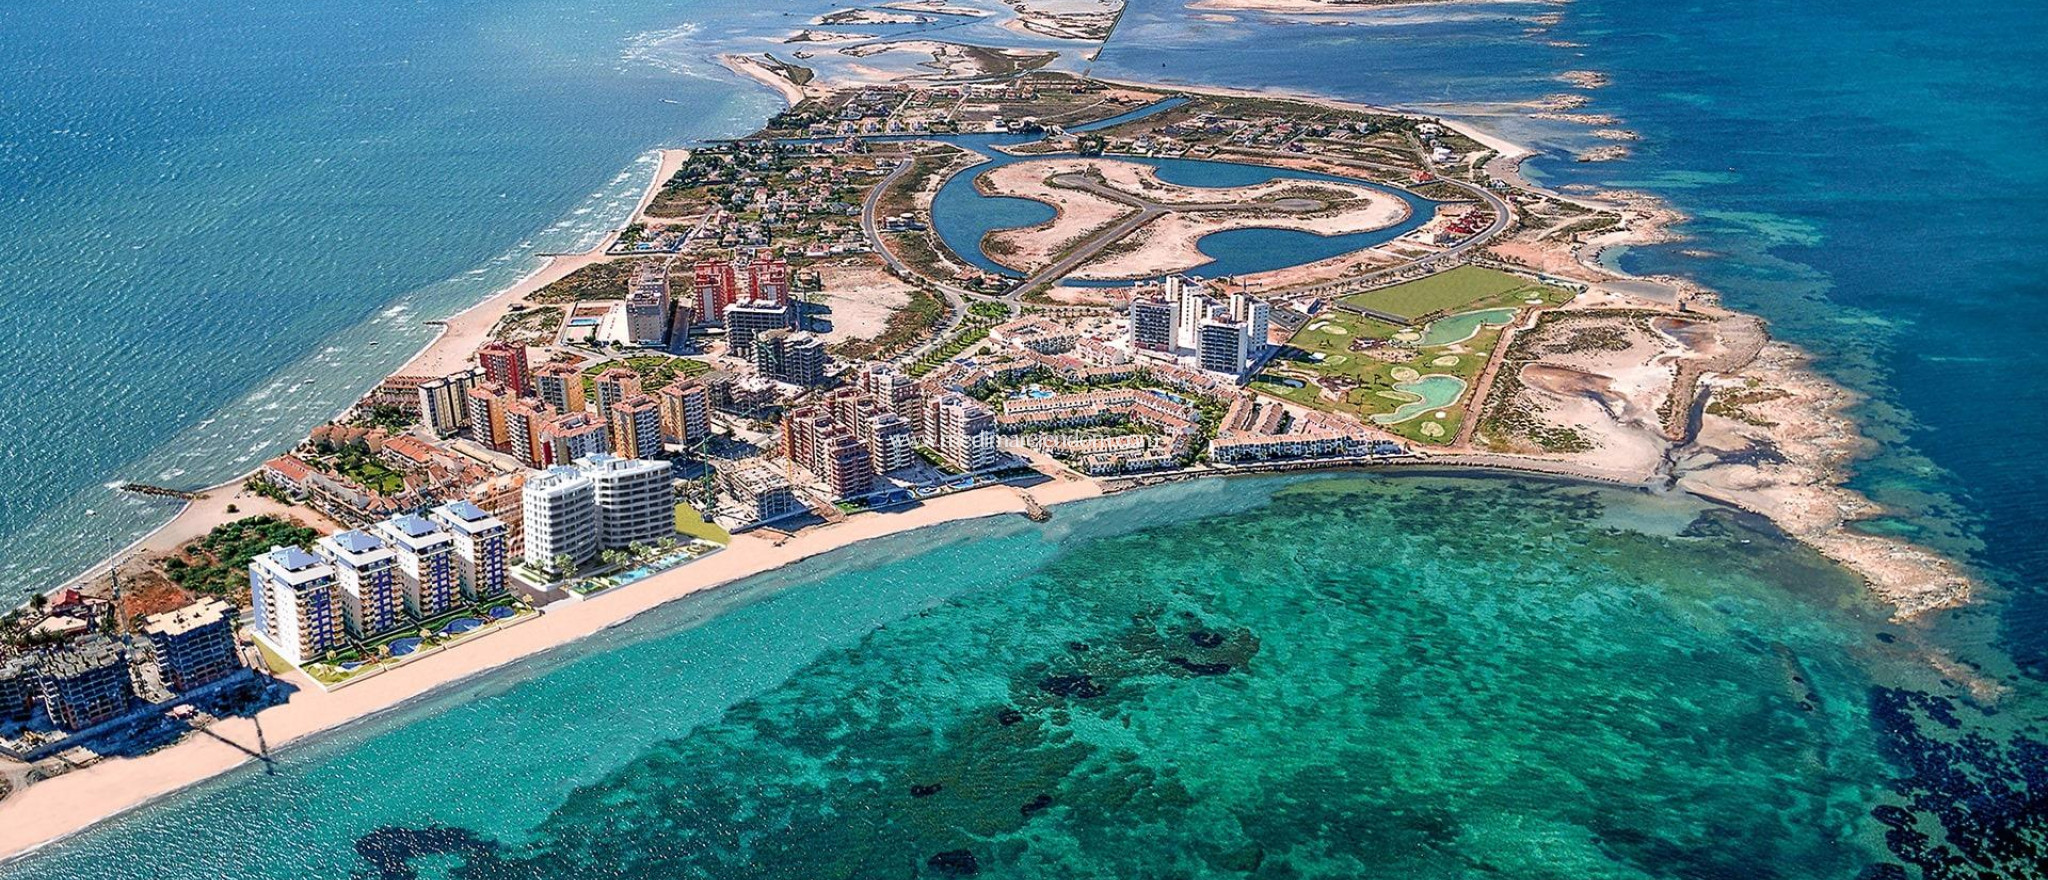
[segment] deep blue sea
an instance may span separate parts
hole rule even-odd
[[[1624,268],[1697,277],[1816,355],[1816,367],[1868,397],[1856,412],[1875,442],[1855,481],[1893,511],[1873,524],[1959,555],[1990,584],[1984,602],[1910,627],[1888,623],[1842,572],[1746,521],[1684,501],[1523,481],[1405,478],[1191,484],[1062,510],[1048,529],[1008,519],[957,525],[850,550],[693,602],[226,777],[3,870],[0,877],[669,877],[1144,876],[1850,878],[2039,877],[2048,844],[2048,552],[2042,549],[2048,408],[2044,368],[2048,170],[2034,143],[2048,128],[2048,9],[2035,4],[1776,2],[1682,5],[1596,0],[1403,8],[1300,21],[1249,13],[1199,21],[1175,0],[1137,0],[1092,70],[1103,76],[1293,90],[1461,114],[1547,151],[1529,170],[1549,182],[1648,189],[1695,217],[1688,241],[1617,254]],[[1,579],[16,593],[95,554],[81,511],[110,504],[100,484],[125,476],[198,485],[240,472],[343,404],[426,337],[419,320],[448,313],[615,221],[640,184],[647,149],[749,129],[774,103],[703,61],[716,46],[773,43],[784,9],[515,1],[495,4],[9,4],[0,15],[0,303],[14,388],[0,448],[12,479],[0,500]],[[1644,135],[1624,162],[1575,164],[1586,128],[1526,116],[1567,69],[1607,74],[1586,107]],[[157,513],[123,501],[123,524],[144,529]],[[2003,688],[1996,701],[1973,697],[1961,679]]]

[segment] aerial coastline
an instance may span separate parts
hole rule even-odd
[[[1496,154],[1484,167],[1492,178],[1555,203],[1576,203],[1621,216],[1614,229],[1576,244],[1496,242],[1489,258],[1502,266],[1588,286],[1569,306],[1542,303],[1499,331],[1498,350],[1509,351],[1518,335],[1540,336],[1546,315],[1637,310],[1658,297],[1691,318],[1659,324],[1648,318],[1629,355],[1642,354],[1641,363],[1578,362],[1547,371],[1515,365],[1523,383],[1540,376],[1573,390],[1584,375],[1620,376],[1651,363],[1674,370],[1669,396],[1694,416],[1644,413],[1626,394],[1597,389],[1614,424],[1587,430],[1613,443],[1573,452],[1466,446],[1374,460],[1356,457],[1302,467],[1445,468],[1520,471],[1660,489],[1675,488],[1757,513],[1864,578],[1904,618],[1970,601],[1969,580],[1949,560],[1904,542],[1853,531],[1854,520],[1877,513],[1870,502],[1840,484],[1864,442],[1845,413],[1855,398],[1812,372],[1797,348],[1768,339],[1760,323],[1722,308],[1712,293],[1680,278],[1633,279],[1601,264],[1600,250],[1657,240],[1685,219],[1644,197],[1630,194],[1552,192],[1520,176],[1517,166],[1533,152],[1449,117],[1441,124]],[[1090,478],[1035,450],[1019,454],[1050,477],[1025,488],[996,484],[784,532],[771,527],[736,534],[723,552],[581,602],[550,606],[535,621],[333,691],[305,686],[289,701],[250,718],[223,719],[200,735],[142,757],[112,760],[39,782],[0,800],[0,859],[15,857],[248,762],[254,752],[286,746],[599,631],[665,603],[872,538],[966,518],[1026,513],[1152,480],[1227,475],[1241,471],[1210,467]],[[535,294],[595,265],[614,261],[624,229],[654,220],[649,208],[690,160],[690,150],[662,150],[654,179],[629,222],[585,253],[556,255],[523,279],[448,319],[441,332],[393,375],[444,374],[464,368],[500,326]],[[281,505],[237,479],[210,490],[130,550],[166,553],[245,514],[303,518],[324,532],[340,526],[313,508]],[[746,55],[721,55],[727,68],[777,91],[793,108],[848,84],[794,81],[788,72]],[[1280,98],[1347,111],[1413,116],[1384,108],[1260,90],[1170,89],[1139,83],[1103,84],[1173,94]],[[1476,377],[1465,425],[1453,435],[1467,442],[1479,427],[1499,363]],[[1096,217],[1082,234],[1040,243],[1028,261],[1043,265],[1109,221]],[[1201,8],[1261,9],[1324,4],[1232,1],[1193,4]],[[1576,424],[1594,424],[1601,414],[1589,411]],[[1742,455],[1767,444],[1773,456]],[[1767,389],[1729,403],[1742,390]]]

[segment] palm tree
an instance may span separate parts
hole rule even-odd
[[[606,567],[615,568],[623,567],[631,559],[626,552],[616,549],[606,549],[600,555],[600,560]]]

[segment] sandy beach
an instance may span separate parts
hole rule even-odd
[[[720,54],[717,60],[729,70],[767,86],[780,94],[788,105],[794,107],[806,98],[805,89],[768,67],[759,60],[749,56],[733,54]]]
[[[540,267],[517,282],[449,318],[439,333],[392,375],[443,375],[469,366],[475,352],[516,302],[585,266],[606,260],[605,251],[617,236],[615,231],[588,252],[552,256]],[[327,532],[342,530],[342,526],[309,507],[284,505],[242,488],[254,471],[199,491],[175,516],[114,555],[120,559],[171,552],[225,523],[245,517],[266,514],[295,519]],[[673,176],[690,154],[686,149],[663,149],[654,176],[630,219],[641,217],[662,182]],[[78,584],[104,571],[105,559],[49,591],[53,593]]]
[[[941,523],[1026,511],[1023,492],[1007,486],[943,497],[903,511],[856,516],[840,523],[806,530],[779,543],[769,532],[740,535],[726,551],[587,601],[556,603],[537,619],[398,668],[339,691],[323,692],[295,674],[299,690],[289,701],[250,718],[229,719],[210,727],[213,736],[193,736],[174,746],[139,758],[113,760],[38,783],[0,802],[0,859],[14,857],[251,761],[264,744],[273,750],[408,702],[437,689],[585,637],[661,605],[861,541]],[[1048,507],[1101,494],[1100,486],[1090,480],[1053,481],[1027,490],[1037,502]]]
[[[144,757],[112,760],[36,784],[0,802],[0,860],[19,855],[253,760],[258,752],[296,743],[458,682],[579,639],[666,603],[868,539],[947,522],[1026,511],[1024,494],[1013,488],[991,488],[940,498],[900,512],[862,514],[795,534],[759,532],[738,536],[727,551],[587,601],[556,604],[535,620],[431,656],[330,694],[303,682],[291,700],[248,719],[223,720],[211,732]],[[1794,466],[1764,476],[1792,491],[1764,497],[1742,479],[1757,475],[1700,465],[1681,470],[1683,489],[1761,511],[1874,583],[1908,584],[1920,597],[1877,589],[1906,613],[1966,601],[1969,587],[1944,561],[1902,542],[1846,533],[1854,495],[1839,486],[1839,471],[1851,454],[1853,427],[1841,428],[1830,418],[1823,451],[1793,454]],[[397,372],[437,375],[463,366],[511,305],[580,267],[602,260],[609,238],[589,253],[554,257],[536,272],[449,320],[443,332]],[[1659,477],[1656,462],[1636,461],[1617,467],[1593,457],[1538,457],[1473,451],[1430,458],[1432,464],[1561,474],[1606,482],[1639,483]],[[211,491],[138,545],[145,549],[172,549],[224,521],[231,502],[245,515],[270,511],[307,518],[304,508],[266,508],[267,501],[232,488],[239,480]],[[1805,399],[1825,399],[1829,387],[1790,353],[1740,368],[1813,392]],[[1030,489],[1034,501],[1049,506],[1099,495],[1104,489],[1094,481],[1070,477]],[[722,56],[731,69],[776,88],[794,104],[804,91],[752,59]],[[1499,152],[1503,178],[1529,150],[1454,122],[1457,130]],[[678,169],[687,152],[667,149],[635,216],[645,209],[658,186]],[[1703,439],[1735,448],[1740,427],[1715,423]],[[1799,528],[1799,511],[1817,505],[1833,505],[1838,514]],[[1663,232],[1654,223],[1610,234],[1609,243]],[[1287,96],[1314,103],[1386,113],[1400,112],[1344,102]],[[1589,276],[1621,277],[1605,268],[1583,265]],[[1275,92],[1238,91],[1267,98]]]

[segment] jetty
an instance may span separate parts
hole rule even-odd
[[[197,492],[131,481],[124,481],[114,487],[119,491],[145,496],[171,498],[187,501],[196,500],[202,496]]]

